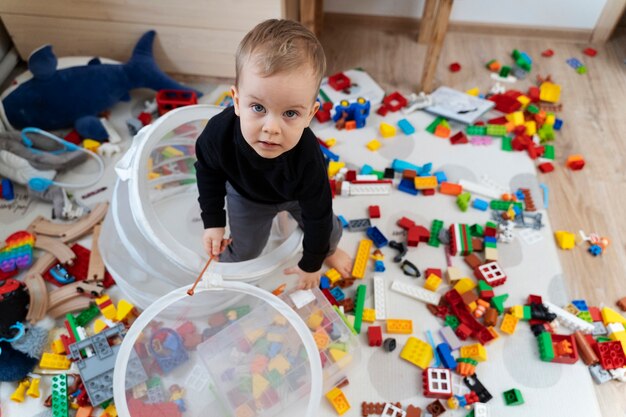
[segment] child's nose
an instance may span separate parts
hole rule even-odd
[[[267,117],[263,126],[263,132],[271,135],[275,135],[279,133],[280,133],[280,128],[277,120],[274,118],[270,116],[271,117]]]

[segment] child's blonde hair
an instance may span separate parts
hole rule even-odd
[[[318,83],[318,90],[326,69],[326,58],[321,44],[312,32],[298,22],[288,20],[270,19],[259,24],[247,33],[239,45],[236,54],[236,76],[235,85],[238,85],[243,66],[251,59],[262,76],[270,76],[283,71],[293,70],[308,64],[314,70]]]

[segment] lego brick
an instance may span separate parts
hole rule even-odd
[[[426,368],[422,374],[423,395],[428,398],[435,398],[446,399],[452,396],[451,373],[449,369],[435,368]]]
[[[391,290],[423,302],[437,305],[439,303],[440,297],[439,295],[433,292],[423,288],[417,286],[406,284],[398,280],[394,280],[391,286]]]
[[[373,276],[374,296],[374,303],[376,314],[376,320],[382,320],[386,319],[386,307],[385,284],[384,279],[380,276]]]
[[[434,353],[432,347],[427,343],[421,340],[411,336],[407,341],[401,352],[400,357],[417,366],[423,369],[426,369],[434,357]]]
[[[412,326],[412,320],[396,319],[387,319],[386,322],[387,328],[386,326],[387,333],[394,334],[411,334],[413,329]]]
[[[332,406],[339,415],[343,415],[350,409],[350,405],[348,401],[343,392],[338,388],[336,387],[332,389],[325,395],[327,399]]]
[[[544,300],[543,304],[548,308],[550,312],[556,314],[559,323],[571,330],[576,331],[578,330],[584,333],[590,333],[594,330],[594,326],[590,323],[584,321],[562,309]]]
[[[360,241],[353,267],[352,274],[353,277],[361,279],[364,277],[368,261],[371,248],[373,242],[368,239],[364,239]]]

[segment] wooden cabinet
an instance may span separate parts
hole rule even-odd
[[[153,28],[158,32],[154,47],[155,59],[164,71],[172,73],[224,77],[234,77],[234,56],[236,47],[247,31],[260,21],[270,18],[298,18],[298,0],[44,0],[0,0],[0,15],[21,57],[26,60],[32,51],[44,44],[51,44],[57,56],[99,56],[125,61],[130,57],[132,49],[142,33]]]

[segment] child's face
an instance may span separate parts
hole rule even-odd
[[[279,73],[265,77],[258,74],[253,64],[244,67],[240,75],[238,87],[233,86],[231,90],[236,114],[240,117],[242,133],[247,143],[262,157],[272,159],[290,150],[296,146],[304,130],[309,124],[319,106],[315,98],[317,94],[317,81],[312,70],[306,66],[293,71]]]

